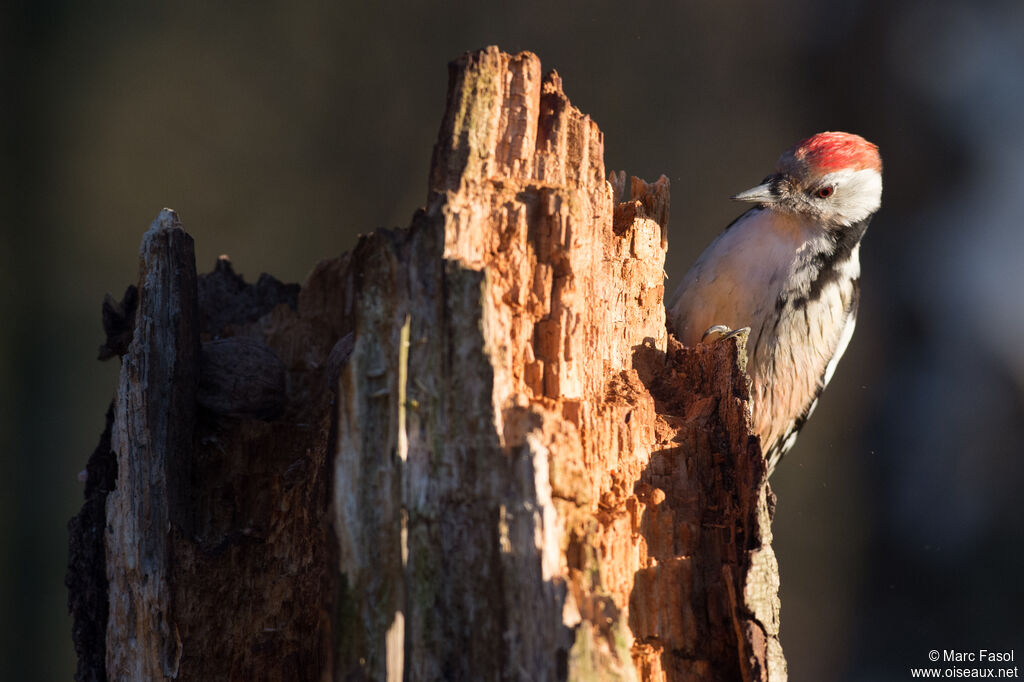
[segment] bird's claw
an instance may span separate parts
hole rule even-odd
[[[749,335],[751,328],[749,327],[742,327],[731,332],[725,335],[722,339],[730,339],[736,337]]]
[[[729,327],[725,325],[714,325],[707,329],[702,336],[701,343],[707,341],[709,336],[720,336],[730,332],[731,331]]]
[[[716,343],[723,340],[732,338],[750,333],[750,327],[745,327],[734,330],[725,325],[714,325],[706,330],[702,336],[701,343]]]

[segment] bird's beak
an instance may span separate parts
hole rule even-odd
[[[734,200],[755,203],[773,203],[778,201],[778,196],[772,192],[772,182],[770,179],[760,185],[730,197]]]

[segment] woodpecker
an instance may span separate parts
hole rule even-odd
[[[798,432],[814,410],[853,334],[859,297],[859,246],[868,224],[881,205],[882,166],[877,147],[859,136],[841,132],[822,132],[800,141],[781,155],[772,174],[755,187],[731,198],[756,204],[736,219],[708,246],[682,280],[669,303],[669,319],[678,340],[691,347],[709,338],[749,330],[747,345],[753,428],[761,441],[769,476],[782,456],[794,445]]]

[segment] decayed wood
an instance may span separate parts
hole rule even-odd
[[[247,286],[225,260],[197,282],[173,214],[163,213],[146,239],[138,307],[107,301],[107,356],[125,354],[112,430],[119,475],[113,492],[95,482],[112,450],[99,448],[90,463],[87,506],[73,525],[70,585],[82,680],[139,673],[151,679],[501,679],[784,680],[786,667],[778,641],[778,574],[771,548],[769,494],[757,441],[749,435],[743,338],[687,350],[666,333],[663,300],[669,181],[605,180],[602,133],[570,103],[556,74],[543,75],[538,58],[490,48],[463,56],[451,65],[448,102],[434,153],[426,206],[406,230],[380,230],[362,239],[352,253],[319,264],[299,291],[266,277]],[[97,604],[105,586],[81,565],[103,560],[109,580],[109,618]],[[106,522],[106,550],[97,558],[95,532]],[[96,671],[95,647],[106,648],[106,670]],[[191,323],[164,311],[191,310]],[[107,493],[105,520],[94,512]],[[105,643],[94,635],[105,618]]]
[[[634,651],[645,678],[677,680],[703,679],[781,680],[786,678],[785,662],[779,642],[778,568],[771,546],[769,497],[764,464],[756,439],[749,436],[748,385],[741,368],[745,363],[745,335],[734,342],[688,349],[670,338],[668,364],[651,383],[658,410],[659,445],[637,488],[637,501],[626,501],[634,520],[640,508],[640,558],[630,597],[632,633],[638,638]]]
[[[115,407],[112,448],[117,458],[117,481],[106,500],[106,569],[109,591],[108,645],[106,653],[106,672],[112,679],[156,679],[177,676],[182,652],[181,633],[171,611],[173,560],[171,534],[172,525],[191,530],[190,484],[195,414],[194,404],[199,374],[199,340],[197,286],[192,240],[182,228],[173,212],[164,210],[144,236],[140,250],[140,295],[134,337],[124,358]]]
[[[129,293],[123,303],[105,302],[105,317],[133,321],[127,336],[121,323],[107,325],[109,354],[123,353],[121,380],[108,435],[89,460],[84,508],[71,524],[71,553],[68,580],[79,662],[76,680],[173,679],[292,680],[319,679],[331,666],[331,615],[335,586],[333,539],[325,520],[328,498],[327,445],[331,428],[331,394],[322,370],[333,344],[344,332],[341,298],[326,305],[323,293],[337,291],[335,273],[345,259],[320,265],[310,278],[308,296],[267,276],[248,286],[223,258],[212,273],[196,278],[190,240],[171,211],[164,211],[144,238],[136,311]]]

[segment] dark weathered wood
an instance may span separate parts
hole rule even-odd
[[[193,244],[173,212],[164,209],[143,237],[140,253],[139,301],[133,338],[123,359],[111,444],[117,459],[117,481],[107,498],[106,567],[109,590],[106,664],[108,677],[115,679],[155,679],[178,676],[183,643],[174,612],[172,525],[189,534],[192,526],[191,479],[199,363],[198,299]]]
[[[762,458],[750,431],[742,338],[686,350],[666,332],[663,300],[669,181],[606,180],[601,130],[568,101],[557,73],[543,74],[537,57],[487,48],[452,62],[447,105],[433,158],[427,203],[407,230],[381,230],[362,238],[352,253],[320,263],[299,290],[265,276],[249,286],[223,260],[189,289],[191,255],[170,247],[185,243],[172,214],[163,214],[146,238],[138,307],[107,301],[108,355],[124,354],[111,446],[89,468],[118,459],[117,488],[86,487],[90,499],[75,525],[69,577],[81,665],[78,679],[101,679],[95,649],[104,646],[108,675],[187,679],[784,680],[786,667],[778,642],[778,572],[770,546],[769,496]],[[96,635],[102,594],[110,605],[104,640]],[[183,308],[197,298],[190,324],[164,311]],[[105,553],[96,552],[96,527],[107,524]],[[168,415],[181,415],[180,428],[167,429]],[[94,576],[101,561],[110,587]]]
[[[80,682],[101,682],[106,679],[106,630],[109,612],[104,535],[106,527],[106,501],[108,493],[114,488],[117,475],[117,460],[111,448],[111,434],[114,418],[112,404],[107,411],[106,424],[99,443],[89,459],[85,471],[85,500],[81,510],[69,523],[69,547],[68,570],[65,581],[68,591],[69,610],[73,618],[72,638],[77,657],[76,679]]]

